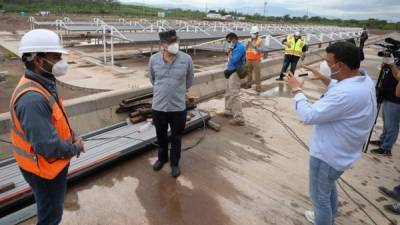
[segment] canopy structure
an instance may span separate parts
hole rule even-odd
[[[60,34],[61,38],[72,33],[83,33],[92,37],[96,38],[95,44],[103,44],[104,54],[104,63],[107,64],[107,45],[110,45],[110,52],[111,64],[114,65],[114,44],[121,43],[146,44],[151,44],[151,53],[153,49],[153,45],[159,42],[158,32],[172,29],[176,30],[180,41],[186,43],[186,49],[191,48],[195,50],[202,50],[219,52],[223,52],[227,50],[227,45],[224,40],[226,35],[230,32],[235,32],[242,39],[250,37],[250,29],[254,26],[258,26],[260,36],[265,40],[263,48],[264,52],[279,51],[285,49],[281,42],[287,35],[298,31],[304,36],[306,36],[308,45],[314,45],[350,39],[357,38],[361,35],[362,28],[354,28],[331,26],[298,25],[278,24],[258,24],[243,22],[199,21],[187,21],[177,20],[173,21],[159,20],[152,21],[143,19],[139,20],[126,20],[122,18],[117,21],[104,21],[96,17],[91,21],[73,21],[68,17],[54,21],[38,21],[34,18],[30,17],[31,28],[47,26],[54,29]]]

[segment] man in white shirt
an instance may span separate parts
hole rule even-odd
[[[326,63],[321,64],[321,69],[325,64],[325,70],[328,76],[324,76],[318,70],[304,66],[316,75],[327,87],[327,91],[316,103],[310,103],[302,91],[300,82],[290,72],[287,76],[288,83],[294,96],[295,109],[304,123],[315,125],[310,142],[310,195],[314,211],[306,211],[306,218],[316,225],[333,225],[337,209],[337,198],[336,181],[352,164],[361,154],[363,145],[367,140],[368,135],[373,126],[377,111],[376,98],[374,83],[370,77],[359,70],[360,64],[360,56],[358,48],[350,43],[344,42],[337,42],[327,48]]]

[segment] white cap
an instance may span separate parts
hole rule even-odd
[[[37,29],[30,31],[23,36],[21,40],[19,49],[20,53],[37,53],[41,52],[46,53],[60,53],[64,54],[68,52],[63,48],[63,47],[59,37],[55,32],[45,29]]]
[[[250,34],[254,34],[259,32],[259,28],[257,26],[253,26],[250,31]]]
[[[301,36],[301,33],[298,31],[297,31],[293,34],[296,36]]]

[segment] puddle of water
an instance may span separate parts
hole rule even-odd
[[[267,91],[261,93],[260,96],[265,97],[287,97],[292,98],[291,93],[289,88],[286,84],[282,83],[277,83],[279,84],[272,84],[267,86],[267,88],[264,87],[263,89],[267,89]]]

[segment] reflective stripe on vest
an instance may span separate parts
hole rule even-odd
[[[15,146],[14,145],[14,149],[15,153],[16,153],[22,156],[31,160],[36,163],[37,162],[37,158],[36,155],[30,154],[19,148]]]
[[[58,102],[45,88],[38,83],[25,77],[22,77],[12,96],[10,104],[11,120],[12,125],[11,128],[11,139],[14,146],[14,156],[19,166],[23,169],[34,174],[46,179],[54,179],[69,163],[70,159],[47,159],[40,155],[34,152],[31,145],[27,139],[15,111],[15,103],[21,96],[28,92],[38,92],[47,99],[52,111],[52,116],[51,120],[62,141],[72,141],[72,135],[60,98]]]
[[[248,39],[247,42],[247,48],[246,55],[246,59],[252,61],[256,61],[261,60],[262,56],[262,53],[258,51],[251,46],[252,39]],[[256,43],[256,47],[260,47],[261,43],[261,39],[259,38],[257,38]]]

